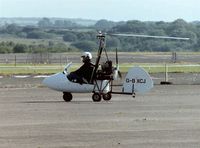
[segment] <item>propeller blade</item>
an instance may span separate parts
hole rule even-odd
[[[118,75],[121,80],[122,76],[122,75],[120,71],[118,71]]]
[[[118,51],[116,47],[116,64],[118,67]]]
[[[157,36],[145,35],[131,34],[109,34],[109,35],[113,36],[117,36],[132,37],[136,37],[151,38],[166,39],[183,40],[190,40],[190,38],[175,37],[165,36]]]

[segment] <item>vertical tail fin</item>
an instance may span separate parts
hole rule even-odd
[[[136,93],[134,92],[143,93],[148,92],[152,87],[153,89],[153,82],[150,76],[143,68],[139,67],[134,67],[132,68],[131,68],[128,72],[126,76],[123,84],[122,91],[124,93]]]

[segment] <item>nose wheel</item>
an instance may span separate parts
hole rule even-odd
[[[66,102],[70,102],[71,101],[73,97],[71,93],[67,92],[63,92],[63,98]]]

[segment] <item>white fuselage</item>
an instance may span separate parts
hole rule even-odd
[[[69,81],[66,75],[62,72],[55,74],[48,77],[43,80],[43,84],[48,87],[54,90],[60,91],[62,92],[79,93],[90,93],[94,91],[95,89],[95,92],[97,88],[94,89],[94,84],[82,84],[76,83]],[[110,87],[109,88],[109,83],[106,87],[105,91],[108,92]],[[107,85],[106,84],[106,80],[103,81],[103,86]],[[100,83],[99,81],[98,83]]]
[[[63,92],[76,93],[90,93],[94,92],[101,93],[107,93],[111,91],[111,87],[108,80],[96,80],[95,79],[94,84],[81,84],[70,81],[69,80],[67,77],[68,74],[67,69],[63,72],[58,73],[45,78],[43,81],[43,84],[51,89]],[[122,87],[122,92],[120,93],[128,93],[132,94],[136,92],[143,93],[148,92],[152,87],[153,89],[153,82],[150,76],[143,68],[138,67],[134,67],[130,69],[129,70],[126,76]]]

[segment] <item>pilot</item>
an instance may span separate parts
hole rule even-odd
[[[91,78],[95,65],[91,63],[92,55],[90,52],[84,52],[81,57],[83,64],[80,68],[75,71],[72,72],[67,76],[70,81],[76,82],[81,84],[86,83],[91,83]]]

